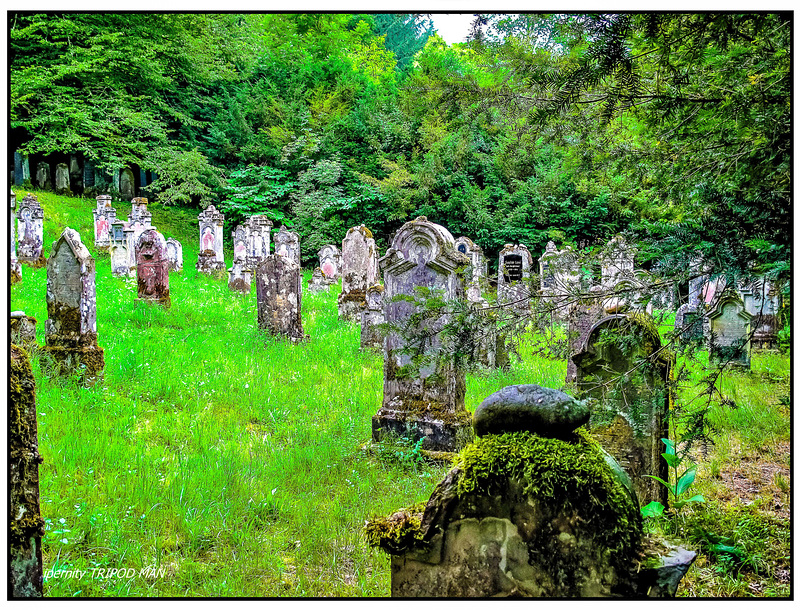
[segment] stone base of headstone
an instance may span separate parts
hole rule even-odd
[[[360,322],[361,313],[366,306],[366,296],[364,291],[353,291],[346,294],[342,292],[337,299],[339,320],[352,322],[356,323]]]
[[[371,310],[367,309],[361,312],[361,322],[360,345],[361,349],[382,349],[384,336],[376,328],[377,325],[385,323],[385,318],[383,310]]]
[[[372,440],[378,442],[389,436],[408,438],[412,443],[424,438],[421,448],[426,450],[452,452],[457,451],[469,442],[472,436],[472,428],[471,415],[466,411],[456,414],[440,415],[441,411],[429,403],[423,405],[420,401],[421,409],[398,404],[397,408],[383,407],[372,418]]]
[[[17,345],[11,345],[9,378],[10,414],[8,422],[8,448],[9,533],[9,544],[8,595],[12,598],[43,597],[43,572],[42,539],[44,533],[44,522],[41,516],[39,494],[39,464],[43,461],[38,451],[37,418],[35,399],[35,380],[26,351]]]
[[[21,263],[31,267],[35,269],[46,267],[47,263],[47,258],[42,254],[39,258],[35,259],[30,259],[21,257],[17,260]]]
[[[46,364],[52,374],[60,376],[78,375],[86,386],[91,386],[102,380],[105,363],[104,356],[104,349],[97,346],[77,347],[45,346],[42,351]]]
[[[243,294],[250,294],[252,281],[251,279],[253,272],[248,269],[243,269],[237,278],[231,270],[228,271],[228,291]]]
[[[216,254],[213,250],[206,250],[199,253],[196,268],[198,272],[208,275],[216,279],[223,279],[227,273],[227,270],[224,261],[217,261]]]
[[[778,338],[777,334],[778,328],[778,323],[777,316],[772,314],[754,315],[753,320],[755,330],[751,339],[751,349],[775,349],[778,345]]]
[[[14,284],[22,281],[22,269],[21,265],[19,261],[15,261],[10,264],[10,284]]]
[[[171,308],[171,298],[168,290],[162,294],[161,298],[138,298],[134,299],[134,306],[141,304],[150,305],[160,305],[167,309]]]
[[[37,349],[38,345],[36,342],[36,319],[26,315],[21,311],[15,311],[10,314],[9,337],[11,343],[22,346],[29,351]]]

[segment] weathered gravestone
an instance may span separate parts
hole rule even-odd
[[[526,246],[521,244],[516,245],[506,244],[499,254],[497,288],[498,302],[508,304],[513,308],[522,311],[529,311],[532,292],[530,273],[533,262],[532,256]]]
[[[455,239],[455,247],[458,252],[469,258],[470,278],[466,290],[466,297],[471,302],[478,302],[482,301],[482,292],[486,288],[487,266],[487,262],[482,249],[468,238],[463,236]]]
[[[275,253],[288,258],[300,267],[300,251],[299,234],[295,232],[287,230],[285,226],[281,226],[279,230],[274,236],[275,248]]]
[[[247,267],[252,270],[270,255],[270,231],[273,225],[272,221],[263,215],[256,215],[248,218],[245,224],[248,228],[247,255]]]
[[[568,351],[567,372],[565,380],[566,385],[573,385],[577,380],[577,368],[572,359],[582,348],[595,324],[606,315],[600,299],[601,287],[595,286],[589,290],[598,296],[588,297],[575,302],[569,307],[567,322],[567,333]]]
[[[604,290],[612,290],[617,283],[623,280],[634,280],[634,268],[635,248],[628,244],[624,237],[618,235],[608,242],[604,250],[601,254],[601,285]]]
[[[20,186],[31,187],[25,184],[30,181],[30,172],[28,155],[15,150],[14,157],[14,186]]]
[[[129,168],[125,168],[120,172],[119,179],[119,191],[120,197],[124,200],[130,200],[134,198],[136,194],[135,191],[135,179],[133,171]]]
[[[761,277],[748,282],[741,283],[738,288],[738,293],[743,302],[745,311],[751,316],[751,326],[752,330],[751,347],[755,349],[773,348],[777,346],[778,338],[778,316],[781,305],[780,294],[774,284],[765,278]]]
[[[16,216],[16,197],[13,191],[10,191],[10,263],[9,267],[10,275],[10,283],[13,284],[22,280],[22,268],[17,256],[17,248],[16,244],[17,238],[17,233],[15,220]]]
[[[83,176],[84,196],[93,196],[97,191],[96,187],[98,183],[96,179],[96,169],[92,161],[88,159],[84,159]]]
[[[209,205],[205,210],[198,215],[200,248],[196,268],[199,272],[221,278],[225,270],[223,243],[223,229],[224,215],[218,212],[213,205]]]
[[[688,279],[688,298],[686,303],[677,308],[675,319],[674,330],[678,335],[679,340],[684,343],[703,340],[703,320],[705,307],[702,296],[703,287],[708,280],[708,276],[702,274],[705,267],[702,259],[695,259],[690,264],[690,273],[694,274]]]
[[[455,250],[453,237],[447,230],[422,216],[404,225],[397,232],[387,253],[380,261],[385,283],[385,321],[393,327],[384,340],[384,389],[382,406],[372,420],[373,439],[378,442],[388,433],[424,440],[421,448],[453,452],[469,433],[469,415],[464,406],[465,375],[451,363],[438,358],[440,351],[446,347],[439,332],[447,321],[446,316],[420,321],[411,317],[418,312],[414,303],[392,299],[398,295],[414,296],[420,287],[438,293],[446,300],[464,297],[464,281],[457,271],[468,263],[468,259]],[[411,362],[414,351],[428,359],[420,367]],[[419,333],[419,337],[407,336],[412,331]]]
[[[339,319],[358,323],[360,319],[360,314],[365,305],[365,295],[368,287],[378,283],[379,279],[378,252],[374,239],[370,230],[363,225],[349,229],[342,243],[341,259],[342,290],[337,300]]]
[[[104,352],[97,344],[95,262],[77,232],[67,227],[53,246],[51,255],[47,262],[47,286],[46,295],[48,318],[45,324],[45,337],[46,345],[43,349],[52,362],[58,374],[79,373],[87,384],[98,380],[104,368]]]
[[[326,281],[330,284],[336,282],[341,275],[341,256],[338,248],[334,245],[325,245],[320,250],[318,254],[320,262],[319,267]]]
[[[177,240],[173,238],[169,238],[166,242],[167,254],[167,258],[169,262],[169,267],[170,271],[182,272],[183,268],[182,247],[181,243]]]
[[[47,262],[43,255],[43,210],[35,195],[28,193],[18,205],[17,218],[18,251],[17,255],[19,261],[33,266],[37,268],[44,266]]]
[[[9,394],[10,400],[8,427],[8,441],[9,541],[8,595],[13,598],[41,597],[43,593],[43,573],[42,538],[45,532],[40,510],[39,481],[39,464],[43,461],[38,451],[37,416],[35,397],[35,379],[25,350],[13,343],[10,348]]]
[[[69,177],[71,186],[76,190],[81,193],[83,192],[83,172],[78,159],[77,155],[70,155],[69,170]]]
[[[136,197],[131,200],[131,212],[128,220],[128,224],[134,231],[133,236],[134,244],[143,231],[154,228],[151,223],[152,217],[152,213],[147,210],[148,199],[143,197]]]
[[[651,317],[643,313],[609,315],[593,325],[580,351],[571,358],[577,368],[576,377],[577,387],[581,398],[592,398],[590,428],[594,437],[621,465],[630,478],[643,505],[655,500],[667,505],[667,488],[647,475],[668,479],[667,463],[660,455],[666,450],[661,438],[668,438],[668,418],[674,355],[662,348],[656,325]]]
[[[329,289],[331,284],[327,281],[322,271],[318,266],[313,270],[312,275],[307,284],[308,291],[311,293],[327,292]]]
[[[135,248],[138,295],[137,301],[157,303],[168,309],[171,304],[169,285],[169,261],[167,257],[166,241],[161,233],[154,229],[147,229],[140,234],[135,243]]]
[[[707,312],[704,321],[704,334],[707,341],[709,353],[709,362],[714,363],[750,369],[751,351],[751,326],[752,316],[745,310],[744,303],[734,291],[725,291],[716,301],[716,305]]]
[[[36,342],[36,319],[30,316],[25,315],[24,311],[15,311],[10,313],[9,337],[11,343],[18,345],[30,352],[39,348]]]
[[[244,262],[248,255],[249,227],[245,225],[237,225],[232,233],[233,245],[233,256],[234,262],[239,261]]]
[[[365,308],[361,313],[361,324],[360,345],[362,349],[371,348],[383,348],[383,334],[378,330],[377,326],[385,322],[384,307],[384,287],[381,285],[373,285],[368,288],[365,296],[366,304]]]
[[[45,162],[41,162],[37,164],[36,175],[36,182],[38,190],[51,190],[52,188],[50,164]]]
[[[120,220],[117,220],[111,223],[109,252],[112,274],[116,277],[136,277],[136,272],[134,229],[129,224]]]
[[[117,220],[116,213],[116,209],[111,206],[111,195],[98,195],[96,198],[96,207],[93,211],[94,223],[94,246],[99,250],[107,250],[111,245],[111,225]]]
[[[250,294],[251,288],[253,270],[248,267],[244,259],[234,259],[232,266],[228,271],[228,287],[231,292],[235,292],[243,294]]]
[[[564,393],[534,385],[509,386],[483,400],[474,417],[476,441],[463,449],[456,459],[453,467],[432,493],[428,501],[367,522],[365,529],[368,543],[391,554],[391,593],[393,597],[673,597],[679,581],[689,568],[696,554],[675,547],[667,558],[649,550],[655,545],[644,537],[638,503],[629,480],[618,464],[579,426],[589,418],[587,407]]]
[[[55,179],[55,193],[61,195],[71,195],[72,193],[70,188],[69,169],[67,164],[63,163],[56,164]]]
[[[303,334],[301,311],[302,301],[302,275],[300,266],[288,257],[277,254],[273,254],[259,264],[256,270],[256,286],[259,328],[267,331],[273,335],[290,339],[293,343],[308,338]]]
[[[576,293],[580,291],[580,284],[581,280],[576,255],[569,246],[561,250],[557,249],[554,242],[548,241],[544,254],[539,258],[540,290],[542,297],[542,305],[550,309],[554,320],[568,320],[571,305],[574,301]]]

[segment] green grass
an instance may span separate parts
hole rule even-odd
[[[34,354],[39,429],[41,509],[48,526],[44,544],[45,569],[87,570],[83,578],[47,578],[45,596],[389,596],[389,556],[366,545],[362,530],[365,520],[427,498],[448,469],[408,458],[412,448],[400,444],[383,451],[367,451],[372,421],[382,399],[382,355],[359,350],[359,326],[337,321],[336,286],[329,293],[303,294],[303,325],[311,340],[295,346],[269,337],[257,329],[255,295],[230,294],[225,281],[208,279],[194,270],[198,247],[196,213],[151,206],[154,226],[183,243],[184,272],[170,274],[171,309],[135,304],[135,281],[112,277],[107,255],[96,256],[99,343],[106,355],[105,382],[87,389],[71,380],[45,378]],[[764,396],[788,393],[788,357],[776,355],[754,356],[754,373],[725,376],[726,392],[735,395],[740,412],[715,406],[714,418],[729,440],[727,451],[788,438],[788,407]],[[533,356],[531,341],[522,341],[522,362],[514,362],[510,371],[467,375],[466,407],[472,411],[488,395],[509,384],[526,383],[562,388],[567,362]],[[45,210],[45,256],[65,225],[77,229],[93,254],[92,201],[38,193]],[[38,318],[37,341],[44,344],[46,269],[23,268],[23,283],[10,287],[11,307]],[[769,566],[768,550],[786,556],[788,548],[769,526],[758,534],[770,544],[762,549],[748,542]],[[707,594],[736,590],[724,582],[741,576],[713,573],[698,591]],[[134,577],[100,577],[100,568],[134,568]],[[771,572],[762,594],[785,595]],[[712,453],[724,473],[734,456]],[[156,577],[138,574],[148,566],[164,571]],[[126,219],[129,208],[117,203],[118,215]],[[707,494],[716,494],[711,474]],[[753,515],[767,509],[747,506]]]

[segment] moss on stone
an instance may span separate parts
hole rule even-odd
[[[401,509],[386,517],[375,517],[366,522],[364,530],[368,545],[378,547],[390,553],[399,553],[410,548],[416,543],[423,539],[423,532],[421,526],[422,515],[426,505],[424,501]]]
[[[402,398],[402,410],[397,411],[397,419],[402,421],[413,420],[419,420],[440,421],[445,424],[452,425],[472,425],[472,415],[464,409],[453,411],[446,405],[441,402],[409,398]]]

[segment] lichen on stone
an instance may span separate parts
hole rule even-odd
[[[421,519],[426,503],[420,502],[408,507],[402,508],[385,517],[374,517],[365,523],[364,530],[368,545],[378,547],[390,553],[398,553],[408,549],[423,539],[423,531],[421,527]]]

